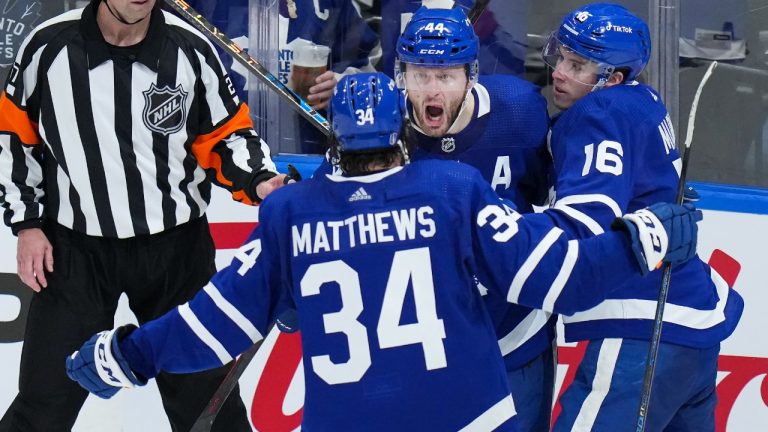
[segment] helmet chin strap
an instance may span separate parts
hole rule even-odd
[[[125,19],[120,13],[112,9],[110,5],[108,0],[104,0],[102,1],[106,4],[107,8],[113,17],[120,22],[126,25],[134,25],[142,21],[147,18],[149,14],[148,15],[137,20],[133,22],[130,22]]]
[[[471,95],[471,91],[474,86],[473,84],[466,92],[465,96],[459,109],[451,125],[445,134],[454,134],[458,132],[454,130],[459,120],[467,105],[467,101]]]

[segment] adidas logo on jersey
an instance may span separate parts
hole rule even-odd
[[[361,187],[351,195],[348,200],[350,202],[360,201],[363,200],[369,200],[373,198],[367,193],[363,187]]]

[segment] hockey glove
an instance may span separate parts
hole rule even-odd
[[[89,339],[81,348],[66,359],[66,371],[69,378],[75,381],[88,391],[103,399],[108,399],[115,395],[121,388],[130,388],[146,384],[147,380],[136,376],[131,370],[120,350],[118,342],[118,334],[122,335],[136,327],[123,326],[113,330],[100,332]]]
[[[631,247],[643,275],[658,268],[662,262],[669,262],[673,267],[687,261],[696,254],[697,238],[697,227],[696,222],[702,219],[702,213],[691,204],[680,205],[664,203],[657,203],[647,208],[636,211],[616,220],[613,225],[614,229],[622,230],[628,233],[631,243]]]

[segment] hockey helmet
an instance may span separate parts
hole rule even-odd
[[[337,151],[343,152],[347,151],[360,152],[382,150],[401,145],[399,139],[401,132],[405,110],[405,103],[403,94],[396,86],[393,80],[381,72],[376,73],[362,73],[344,76],[335,88],[330,107],[332,127],[336,140]]]
[[[468,65],[468,79],[473,82],[477,80],[478,66],[479,39],[475,33],[471,23],[462,9],[458,7],[451,9],[429,8],[422,6],[415,12],[397,41],[397,57],[395,67],[396,76],[399,85],[403,87],[402,70],[401,63],[407,63],[430,67],[444,67],[462,65]]]
[[[541,55],[550,67],[555,68],[562,57],[561,49],[565,49],[597,64],[598,83],[605,82],[616,69],[626,68],[625,81],[634,80],[644,69],[650,58],[651,44],[648,26],[643,20],[634,15],[621,5],[605,3],[596,3],[581,7],[566,15],[557,31],[553,32]]]

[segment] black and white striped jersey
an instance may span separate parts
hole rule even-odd
[[[132,49],[110,47],[105,41],[96,22],[96,9],[90,6],[70,11],[39,25],[22,44],[0,99],[0,202],[4,206],[4,222],[14,230],[41,225],[44,218],[88,235],[118,238],[161,232],[200,216],[206,211],[212,182],[231,190],[234,199],[251,204],[258,201],[255,185],[277,174],[267,146],[254,131],[246,105],[240,102],[213,46],[202,34],[175,16],[155,8],[145,41]]]

